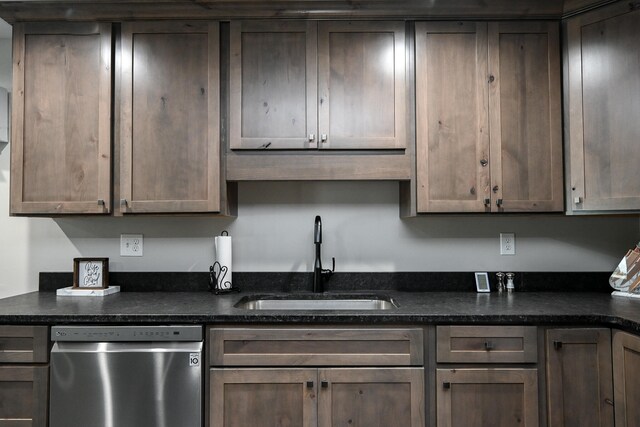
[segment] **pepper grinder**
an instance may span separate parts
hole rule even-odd
[[[514,282],[514,278],[515,274],[513,273],[506,273],[507,282],[506,287],[508,293],[512,293],[515,289]]]
[[[505,287],[504,282],[504,278],[505,274],[501,272],[497,272],[496,274],[497,280],[497,289],[498,293],[502,293],[504,291]]]

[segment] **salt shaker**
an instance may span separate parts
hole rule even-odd
[[[501,272],[497,272],[496,274],[497,280],[497,290],[500,294],[501,293],[504,291],[505,287],[504,282],[504,278],[505,274]]]
[[[506,273],[507,282],[506,287],[508,293],[512,293],[515,289],[514,282],[514,278],[515,274],[513,273]]]

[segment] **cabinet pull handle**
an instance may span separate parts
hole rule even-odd
[[[128,202],[127,199],[121,199],[120,202],[121,206],[128,206]]]
[[[312,389],[314,386],[314,382],[312,381],[307,381],[306,383],[306,387],[310,389]]]
[[[328,388],[329,383],[327,382],[329,381],[323,380],[321,382],[321,387],[324,388]]]
[[[499,198],[501,199],[497,199],[496,204],[499,207],[501,207],[503,203],[503,199]]]
[[[482,167],[486,167],[488,164],[488,160],[486,159],[482,159],[481,158],[480,163]]]
[[[313,134],[309,134],[308,140],[309,142],[313,142],[315,139],[315,135]]]
[[[485,198],[484,201],[484,206],[486,207],[490,207],[490,200],[489,198]]]
[[[448,390],[451,388],[451,383],[449,382],[443,382],[443,389]]]
[[[606,403],[612,406],[614,406],[614,402],[610,399],[608,398],[606,398],[604,399],[605,403]]]
[[[492,188],[493,193],[497,193],[499,191],[499,187],[500,186],[496,185]]]
[[[493,83],[495,81],[495,77],[494,75],[490,75],[488,81],[489,83]]]
[[[327,134],[321,134],[321,141],[322,143],[326,143],[328,136],[327,138]]]
[[[97,202],[98,205],[101,206],[105,206],[105,202],[104,199],[98,199]]]
[[[484,344],[485,349],[488,351],[490,351],[494,349],[494,344],[490,341],[485,341]]]
[[[562,342],[560,341],[553,341],[553,346],[555,350],[560,350],[562,347]]]

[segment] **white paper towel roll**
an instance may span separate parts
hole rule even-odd
[[[220,273],[217,278],[218,284],[217,283],[218,289],[224,290],[232,288],[232,238],[229,236],[216,236],[214,243],[216,255],[216,260],[220,266]]]

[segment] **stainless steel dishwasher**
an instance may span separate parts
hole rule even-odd
[[[50,427],[202,427],[203,372],[202,368],[203,334],[201,326],[54,326],[51,330],[51,338],[54,343],[51,354],[50,411]]]

